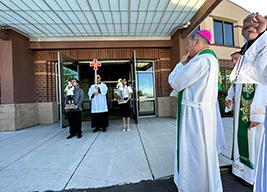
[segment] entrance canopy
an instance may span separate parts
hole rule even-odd
[[[4,28],[12,28],[30,37],[31,41],[40,40],[47,38],[51,38],[66,37],[70,38],[79,37],[87,37],[91,38],[100,37],[130,37],[141,36],[149,38],[169,38],[176,31],[179,26],[184,25],[193,17],[204,3],[210,0],[59,0],[0,0],[0,26]]]

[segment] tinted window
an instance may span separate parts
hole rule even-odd
[[[226,23],[225,21],[224,25],[225,37],[225,45],[232,46],[234,45],[233,40],[233,27],[232,23]]]
[[[215,44],[218,44],[222,45],[224,44],[223,41],[224,43],[223,38],[223,25],[221,21],[214,21],[214,36]]]
[[[220,21],[214,20],[214,34],[215,44],[223,45],[234,46],[233,28],[233,24],[231,23]]]

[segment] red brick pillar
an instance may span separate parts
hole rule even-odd
[[[187,39],[186,38],[182,38],[182,32],[181,30],[177,30],[172,36],[171,38],[172,40],[172,46],[170,50],[170,67],[172,71],[176,65],[180,60],[181,57],[185,54],[186,54]]]
[[[35,103],[34,77],[34,73],[33,52],[29,48],[29,38],[26,37],[18,33],[13,30],[6,30],[10,36],[9,40],[0,40],[0,67],[1,89],[1,104],[26,103]]]

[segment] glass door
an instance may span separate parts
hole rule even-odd
[[[139,117],[144,116],[155,116],[156,114],[156,105],[155,84],[155,79],[153,61],[137,61],[136,64],[136,77],[137,82],[136,82],[138,89],[137,96],[139,103],[139,112],[138,110]]]
[[[136,60],[135,49],[133,52],[133,57],[131,61],[130,60],[131,68],[131,82],[133,91],[132,98],[133,115],[133,119],[138,123],[138,119],[139,113],[138,115],[139,109],[138,110],[139,106],[139,103],[137,95],[138,91],[136,81]]]
[[[64,110],[65,104],[65,94],[66,96],[65,88],[67,85],[69,80],[70,81],[74,78],[79,79],[79,73],[78,71],[79,67],[78,62],[59,52],[58,53],[58,58],[57,71],[56,69],[57,75],[57,81],[56,79],[57,85],[57,100],[59,119],[62,128],[66,127],[70,124],[68,124],[67,115],[66,111]]]

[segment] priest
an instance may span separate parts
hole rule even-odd
[[[232,159],[233,161],[232,166],[232,170],[233,174],[241,178],[248,185],[254,185],[255,179],[255,171],[257,163],[259,151],[260,146],[264,128],[265,107],[264,107],[267,102],[267,86],[260,84],[232,84],[228,92],[226,99],[226,106],[229,110],[230,105],[234,106],[234,126]],[[234,67],[241,55],[241,52],[234,52],[231,56]],[[251,129],[252,125],[255,128]]]
[[[264,19],[260,14],[256,13],[257,14],[252,14],[246,17],[243,22],[242,34],[247,40],[247,42],[243,48],[244,54],[240,59],[240,64],[236,66],[230,76],[230,80],[235,83],[252,83],[261,84],[267,85],[267,40],[266,23],[267,25],[266,16]],[[265,131],[262,137],[257,168],[256,171],[256,182],[254,186],[254,191],[259,192],[267,192],[267,176],[266,178],[267,170],[267,159],[266,155],[267,149],[266,143],[267,123],[267,116],[265,112]],[[255,126],[250,126],[251,130],[255,128]]]
[[[108,90],[107,85],[101,82],[101,77],[98,73],[96,76],[97,80],[97,84],[95,84],[91,85],[91,86],[88,93],[89,97],[89,100],[91,100],[91,127],[94,128],[93,132],[97,132],[101,129],[99,128],[103,128],[102,132],[106,132],[109,125],[108,116],[107,97],[106,97]]]
[[[217,151],[216,147],[217,121],[216,122],[217,114],[213,112],[216,111],[216,103],[218,92],[218,62],[215,53],[208,48],[211,40],[211,33],[207,30],[201,30],[194,33],[189,37],[186,48],[187,54],[181,58],[180,62],[176,66],[169,76],[169,83],[171,87],[179,93],[178,100],[178,110],[177,135],[175,157],[174,180],[179,192],[220,192],[223,190],[221,181]]]

